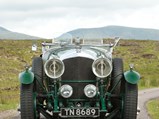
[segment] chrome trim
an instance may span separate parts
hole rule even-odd
[[[71,97],[73,93],[73,89],[70,85],[66,84],[64,85],[62,85],[59,89],[60,95],[65,98],[67,98]],[[67,96],[63,94],[64,90],[66,93],[66,90],[68,94],[69,93]]]
[[[57,57],[61,60],[64,60],[69,58],[80,57],[84,57],[95,60],[96,59],[99,57],[106,57],[110,58],[112,57],[110,52],[109,51],[108,52],[109,48],[107,49],[96,47],[98,48],[94,47],[81,47],[80,52],[77,52],[77,48],[75,47],[65,47],[63,48],[59,48],[51,49],[45,52],[42,57],[45,63],[48,59],[51,59],[53,57]]]
[[[61,77],[61,76],[64,72],[65,68],[64,64],[60,59],[56,58],[52,58],[48,60],[47,60],[44,65],[44,70],[47,76],[54,79]],[[60,71],[56,72],[57,68],[59,70]],[[59,66],[60,63],[60,68]],[[51,74],[52,73],[54,74]]]
[[[93,62],[92,66],[92,70],[95,75],[100,78],[105,78],[111,74],[112,70],[112,64],[111,60],[110,60],[107,58],[101,57],[97,59]],[[108,66],[110,67],[107,67]]]
[[[97,92],[97,87],[96,86],[92,84],[89,84],[84,87],[84,92],[85,96],[87,96],[89,98],[94,98],[92,97],[96,96]],[[88,93],[92,93],[92,94],[93,95],[89,95]],[[91,92],[90,91],[91,89]],[[89,91],[90,92],[88,92],[88,91]],[[92,91],[93,91],[94,92],[92,92]]]

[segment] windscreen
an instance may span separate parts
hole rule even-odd
[[[73,35],[69,33],[64,33],[66,34],[63,34],[58,37],[54,38],[54,42],[53,40],[54,43],[69,44],[77,44],[92,45],[97,45],[110,44],[114,44],[115,40],[114,42],[114,38],[92,38],[83,36]]]

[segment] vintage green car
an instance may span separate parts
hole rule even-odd
[[[134,65],[130,65],[130,70],[125,72],[123,70],[123,62],[121,58],[115,58],[112,56],[113,48],[118,44],[119,38],[114,39],[108,43],[104,43],[105,41],[97,39],[86,39],[75,37],[73,37],[70,39],[62,37],[56,39],[51,43],[42,43],[42,53],[40,56],[33,59],[32,66],[31,68],[27,67],[25,71],[24,71],[19,74],[19,78],[21,86],[20,91],[20,103],[21,119],[39,119],[41,115],[43,118],[52,119],[61,119],[65,118],[69,119],[81,119],[85,118],[104,119],[136,119],[137,113],[138,89],[137,84],[140,78],[139,72],[134,71],[133,66]]]

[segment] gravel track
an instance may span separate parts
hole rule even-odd
[[[139,114],[137,119],[151,119],[148,113],[146,108],[146,104],[149,100],[157,98],[159,98],[159,88],[151,88],[153,89],[148,89],[139,91],[138,95],[139,95],[138,103],[140,108],[140,114]]]

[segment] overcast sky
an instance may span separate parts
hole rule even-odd
[[[101,27],[109,25],[118,25],[134,27],[151,28],[159,29],[159,0],[0,0],[0,26],[13,31],[27,34],[47,38],[52,38],[57,36],[65,32],[75,29],[80,28],[84,28]]]

